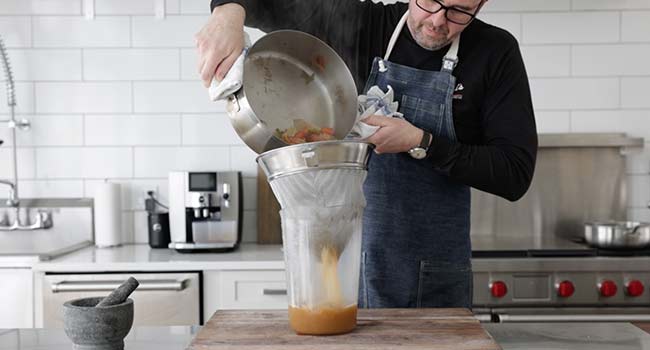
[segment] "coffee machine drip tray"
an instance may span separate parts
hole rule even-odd
[[[222,252],[234,250],[238,244],[234,242],[213,243],[193,243],[177,242],[173,242],[169,244],[169,248],[174,249],[181,253],[212,252]]]

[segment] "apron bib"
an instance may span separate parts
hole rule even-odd
[[[373,155],[370,160],[368,176],[364,186],[364,193],[367,200],[363,221],[362,269],[360,279],[359,306],[369,308],[442,307],[471,307],[472,295],[471,249],[469,233],[470,217],[470,187],[451,181],[427,160],[415,160],[406,153]],[[401,19],[392,35],[384,58],[375,58],[364,92],[375,84],[385,91],[388,85],[393,86],[396,100],[400,102],[400,111],[411,124],[429,132],[435,137],[456,141],[452,112],[452,98],[455,82],[452,72],[456,64],[459,38],[455,39],[444,59],[441,71],[420,70],[390,62],[388,58],[408,16],[408,10]]]

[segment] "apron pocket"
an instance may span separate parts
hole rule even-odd
[[[472,302],[472,273],[471,266],[457,266],[424,260],[420,262],[420,268],[417,301],[417,307],[460,307],[471,308]]]
[[[412,124],[430,132],[435,136],[440,136],[442,131],[443,122],[445,113],[445,105],[414,97],[407,95],[402,95],[399,111],[404,114],[404,118]]]

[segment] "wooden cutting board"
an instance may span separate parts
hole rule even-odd
[[[411,350],[419,349],[482,350],[501,349],[467,309],[361,309],[358,315],[358,327],[352,332],[344,335],[328,336],[298,336],[289,328],[287,311],[217,311],[195,337],[188,348],[192,350],[291,350],[295,349],[314,350]]]

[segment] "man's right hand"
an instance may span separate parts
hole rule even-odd
[[[242,52],[244,45],[244,29],[245,11],[243,7],[238,4],[232,3],[228,3],[215,8],[208,22],[195,36],[199,59],[198,60],[198,71],[205,87],[209,86],[213,78],[221,81]]]

